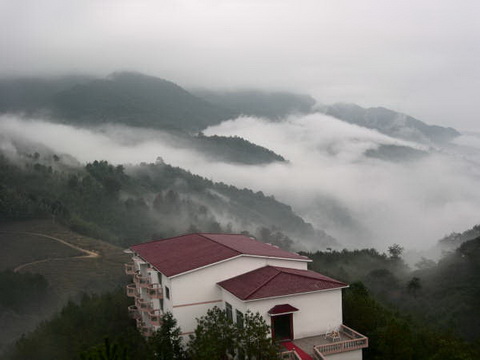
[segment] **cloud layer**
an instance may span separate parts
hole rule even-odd
[[[420,146],[391,138],[374,131],[348,124],[321,114],[302,117],[293,117],[283,122],[271,122],[261,119],[246,117],[228,121],[206,130],[206,135],[236,135],[273,150],[289,160],[287,164],[276,163],[266,166],[245,166],[214,162],[197,153],[175,147],[175,139],[161,132],[116,126],[87,129],[10,116],[0,117],[1,150],[12,151],[10,143],[13,139],[49,147],[58,154],[70,154],[82,162],[104,159],[117,164],[153,162],[160,156],[168,163],[184,168],[211,179],[272,194],[278,199],[289,204],[308,221],[332,234],[343,244],[354,247],[373,246],[383,249],[395,242],[411,248],[426,248],[444,235],[454,231],[459,232],[479,223],[480,205],[480,166],[466,157],[436,153],[420,160],[401,163],[388,162],[366,157],[365,150],[377,148],[381,144]]]

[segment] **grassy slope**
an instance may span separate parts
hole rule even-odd
[[[77,234],[58,224],[54,224],[50,221],[29,221],[4,224],[0,224],[0,244],[3,250],[0,254],[0,262],[2,269],[13,268],[19,265],[39,260],[48,260],[23,267],[20,271],[28,271],[41,274],[48,280],[51,291],[51,296],[48,303],[38,312],[31,314],[20,314],[12,312],[5,312],[0,314],[2,325],[0,329],[0,349],[23,333],[33,330],[39,322],[59,310],[71,298],[78,298],[81,292],[99,293],[112,290],[127,281],[123,271],[123,263],[128,261],[128,256],[122,252],[122,249],[108,243]],[[53,240],[38,236],[18,234],[20,232],[28,232],[42,234],[62,239],[76,246],[96,252],[101,256],[94,258],[79,258],[83,253]]]

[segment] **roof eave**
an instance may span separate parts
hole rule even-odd
[[[236,256],[235,256],[225,259],[212,263],[193,269],[179,273],[169,276],[167,277],[172,278],[173,278],[191,273],[197,271],[231,260],[242,257],[247,257],[262,258],[280,260],[296,261],[301,262],[311,262],[312,260],[307,258],[305,259],[286,258],[280,257],[265,256],[259,255],[244,254],[240,254]]]
[[[323,289],[312,291],[295,293],[291,294],[273,296],[254,299],[242,299],[237,296],[217,283],[217,287],[218,286],[223,290],[227,292],[238,299],[239,300],[243,302],[253,302],[257,301],[268,300],[278,298],[282,298],[302,295],[315,293],[322,292],[337,290],[341,290],[349,287],[349,285],[342,286],[328,289]]]

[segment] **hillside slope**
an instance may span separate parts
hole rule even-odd
[[[71,299],[77,299],[81,293],[102,293],[113,290],[125,282],[122,264],[129,260],[122,249],[108,243],[78,234],[53,221],[37,220],[35,221],[9,222],[0,222],[0,244],[3,250],[0,254],[0,278],[3,282],[0,287],[6,282],[7,270],[22,274],[38,274],[48,282],[48,291],[38,295],[38,284],[32,284],[29,289],[18,288],[16,283],[10,285],[9,294],[12,298],[14,294],[24,299],[21,305],[17,298],[15,303],[10,306],[0,306],[0,316],[2,323],[0,330],[0,352],[10,342],[27,332],[32,330],[42,321],[61,309]],[[96,256],[85,256],[85,253],[96,254]],[[4,294],[2,289],[2,298]]]

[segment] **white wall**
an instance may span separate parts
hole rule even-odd
[[[341,289],[322,291],[306,294],[295,295],[252,301],[242,302],[225,290],[222,290],[224,301],[229,302],[235,310],[237,308],[244,313],[248,308],[253,312],[258,312],[262,315],[269,325],[271,325],[271,318],[267,311],[276,305],[283,304],[289,304],[300,310],[293,314],[293,324],[294,338],[300,338],[322,334],[334,328],[338,328],[342,323],[342,296]]]
[[[172,297],[173,305],[177,305],[208,301],[222,298],[220,290],[216,285],[216,283],[267,265],[295,268],[296,269],[306,269],[308,263],[304,262],[276,259],[271,259],[258,257],[240,256],[196,271],[176,276],[171,278],[172,286]]]
[[[166,309],[170,308],[183,332],[192,332],[196,326],[196,318],[206,315],[207,309],[217,306],[221,307],[221,301],[213,302],[222,299],[222,295],[221,288],[216,285],[219,282],[267,265],[293,268],[298,269],[307,269],[307,262],[246,256],[241,256],[199,270],[170,278],[171,284],[170,288],[171,298],[171,303],[165,303]],[[210,302],[207,304],[202,304],[206,302]]]
[[[332,354],[324,357],[328,360],[362,360],[362,349],[358,349],[360,350],[355,350],[336,354]]]

